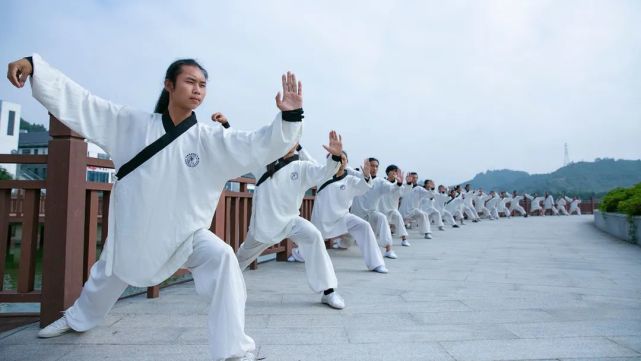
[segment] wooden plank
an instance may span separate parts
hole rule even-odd
[[[36,190],[28,190],[25,192],[22,231],[21,250],[17,290],[20,293],[25,293],[33,291],[34,287],[36,258],[38,227],[39,227],[38,220],[40,193],[40,189]]]
[[[98,213],[98,191],[86,191],[85,227],[84,236],[85,234],[84,245],[83,268],[83,283],[88,279],[91,268],[96,260],[97,223]]]
[[[112,183],[92,182],[86,182],[85,187],[87,190],[102,191],[111,191],[112,187]]]
[[[104,168],[115,169],[114,164],[112,160],[96,158],[91,157],[87,157],[86,162],[87,166],[91,166],[95,167]]]
[[[9,222],[8,217],[4,216],[8,214],[11,200],[10,195],[11,190],[5,189],[7,190],[0,190],[0,292],[3,288],[3,283],[6,264],[5,263],[7,255],[9,251],[9,243],[10,239],[9,228]]]
[[[47,155],[34,155],[12,154],[0,154],[0,163],[9,164],[47,164]]]
[[[4,180],[0,182],[0,189],[25,189],[23,190],[32,189],[45,189],[46,185],[45,181],[21,180]]]
[[[37,303],[41,301],[41,291],[34,291],[26,293],[21,293],[14,291],[0,291],[0,303]]]

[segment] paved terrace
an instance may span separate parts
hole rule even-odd
[[[641,360],[641,248],[618,241],[595,229],[589,216],[570,216],[487,221],[436,233],[434,240],[414,239],[411,248],[396,247],[400,259],[387,261],[390,274],[382,275],[365,271],[358,250],[330,251],[339,279],[339,290],[347,301],[347,308],[342,311],[332,310],[318,303],[320,297],[311,293],[305,282],[302,264],[269,262],[245,274],[248,291],[247,330],[257,343],[259,357],[275,361],[306,360]],[[48,340],[37,340],[35,323],[0,335],[0,360],[208,360],[206,330],[206,301],[196,296],[191,282],[162,290],[160,299],[149,300],[140,296],[120,301],[102,326],[84,334],[71,334]]]

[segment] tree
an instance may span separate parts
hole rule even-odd
[[[7,170],[2,167],[0,167],[0,180],[11,180],[13,179],[13,175],[7,171]]]
[[[20,121],[20,130],[25,130],[28,132],[36,132],[47,131],[47,130],[44,125],[39,124],[31,123],[21,118]]]

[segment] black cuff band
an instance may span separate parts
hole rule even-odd
[[[341,156],[333,155],[331,156],[333,157],[331,157],[333,161],[338,162],[340,163],[341,161]]]
[[[32,67],[32,73],[33,75],[34,67],[33,60],[32,56],[28,56],[30,57],[25,57],[24,59],[28,60],[30,63]]]
[[[397,184],[396,182],[397,186],[401,187],[403,184],[402,182],[397,182]]]
[[[296,151],[298,151],[302,150],[302,147],[299,143],[296,148]]]
[[[304,113],[302,108],[298,108],[298,109],[287,111],[283,111],[282,114],[282,119],[283,121],[294,122],[300,122],[304,118],[303,113]]]
[[[231,127],[230,126],[229,122],[224,122],[226,123],[221,123],[223,127],[227,129]]]

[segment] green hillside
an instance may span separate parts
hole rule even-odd
[[[549,174],[537,174],[531,175],[525,172],[506,170],[495,170],[477,174],[472,180],[465,183],[471,183],[474,188],[481,187],[487,190],[502,190],[533,193],[533,192],[542,193],[546,191],[556,194],[561,193],[580,196],[586,198],[591,196],[600,197],[615,187],[629,187],[641,181],[641,160],[617,160],[605,158],[606,159],[597,159],[593,162],[582,162],[572,163]]]

